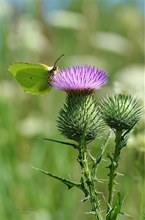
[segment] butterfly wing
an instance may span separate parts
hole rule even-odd
[[[51,87],[48,82],[49,74],[49,68],[47,65],[41,64],[22,63],[17,63],[10,65],[8,70],[16,79],[24,90],[26,92],[28,92],[34,94],[41,95],[49,92],[51,88]]]

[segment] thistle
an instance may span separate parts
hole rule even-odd
[[[114,189],[115,183],[116,185],[115,179],[118,174],[116,171],[118,167],[119,163],[120,156],[122,148],[126,146],[128,138],[128,135],[130,132],[134,127],[138,121],[141,115],[141,108],[139,102],[134,98],[131,95],[119,94],[113,97],[109,97],[105,99],[101,102],[100,108],[102,116],[103,119],[110,128],[114,130],[115,134],[115,148],[113,153],[108,153],[108,158],[110,159],[109,170],[108,177],[109,175],[108,189],[108,193],[109,191],[107,206],[108,206],[106,216],[106,220],[114,220],[118,217],[116,216],[121,213],[122,200],[121,199],[120,193],[118,193],[118,197],[114,200]]]
[[[86,142],[89,142],[95,139],[95,138],[101,131],[103,127],[103,122],[99,113],[96,100],[94,96],[95,89],[99,88],[104,84],[105,84],[107,80],[107,76],[104,70],[98,69],[94,67],[87,65],[79,66],[69,67],[57,72],[57,74],[51,78],[51,82],[52,86],[67,92],[66,102],[65,102],[64,106],[61,110],[58,119],[58,128],[61,133],[69,139],[75,140],[79,143],[82,138],[83,132],[85,128],[84,136]]]
[[[119,131],[130,131],[135,125],[138,121],[140,117],[141,113],[141,108],[139,102],[134,98],[131,95],[119,94],[113,97],[109,97],[105,99],[101,102],[100,108],[102,115],[102,117],[108,126],[114,130]]]
[[[90,213],[94,215],[96,219],[101,220],[99,201],[97,192],[95,188],[95,172],[97,165],[97,160],[94,160],[94,164],[91,169],[89,166],[87,143],[95,139],[95,138],[99,133],[102,129],[103,122],[100,114],[98,109],[96,100],[94,96],[95,90],[99,88],[107,82],[107,75],[104,70],[98,69],[93,66],[84,65],[82,66],[75,66],[66,68],[62,70],[58,71],[56,75],[51,77],[51,85],[56,88],[66,91],[67,95],[65,104],[61,110],[58,119],[58,128],[61,133],[69,139],[75,140],[78,144],[78,153],[79,151],[78,160],[82,170],[82,174],[80,182],[82,188],[85,193],[85,200],[89,199],[92,206],[92,209]],[[101,153],[100,153],[102,158],[102,151]]]
[[[43,170],[34,167],[34,169],[38,170],[47,175],[63,183],[70,189],[74,186],[83,192],[85,197],[83,201],[89,201],[91,205],[91,211],[87,213],[93,215],[96,220],[100,220],[104,219],[109,220],[116,220],[119,214],[122,214],[122,200],[121,195],[119,192],[114,196],[115,179],[118,174],[117,170],[119,163],[120,155],[122,148],[126,146],[129,134],[139,120],[141,113],[141,108],[139,103],[136,99],[129,95],[121,94],[106,98],[98,106],[98,104],[95,98],[95,91],[105,84],[107,81],[107,75],[105,71],[89,65],[78,66],[80,65],[66,68],[57,71],[49,76],[49,84],[48,81],[48,77],[43,77],[43,84],[45,84],[45,90],[49,91],[50,86],[65,91],[67,95],[65,103],[58,116],[57,125],[60,132],[67,138],[75,141],[76,144],[47,138],[44,139],[54,142],[67,145],[73,147],[78,153],[77,161],[80,163],[81,172],[80,180],[78,182],[55,175]],[[94,157],[90,152],[88,147],[88,143],[94,140],[102,131],[104,122],[115,132],[115,142],[114,153],[107,153],[110,163],[107,168],[109,169],[108,176],[108,197],[106,205],[106,215],[102,219],[102,211],[100,203],[100,196],[102,193],[98,192],[97,185],[98,180],[97,173],[98,164],[101,162],[110,136],[110,130],[99,149],[97,147],[97,153]],[[39,91],[36,84],[36,91],[32,88],[30,89],[30,82],[32,78],[27,68],[24,68],[24,64],[21,65],[17,63],[11,66],[11,72],[20,78],[19,83],[25,86],[26,90],[32,93],[39,94],[45,91]],[[32,70],[35,66],[39,74],[40,75],[38,66],[43,66],[43,75],[48,74],[43,65],[37,65],[25,64],[26,66],[30,65]],[[18,71],[16,66],[22,68],[23,71]],[[19,76],[23,73],[27,75],[24,78]]]

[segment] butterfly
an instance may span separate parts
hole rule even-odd
[[[30,63],[24,63],[20,62],[12,64],[9,66],[8,70],[16,79],[25,92],[27,92],[33,94],[42,95],[47,93],[51,90],[51,86],[49,82],[51,76],[55,75],[58,70],[57,62],[59,61],[64,54],[62,54],[55,62],[53,66],[50,67],[44,64],[38,63],[34,64]]]

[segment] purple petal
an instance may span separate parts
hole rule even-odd
[[[94,90],[99,88],[107,82],[107,74],[104,70],[96,68],[96,67],[88,65],[80,65],[76,66],[68,67],[58,71],[55,75],[51,77],[50,83],[52,86],[61,90]]]

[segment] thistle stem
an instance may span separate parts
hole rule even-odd
[[[121,140],[122,136],[122,132],[116,132],[116,136],[115,140],[116,144],[115,149],[113,155],[114,156],[109,156],[109,157],[111,161],[110,166],[109,164],[109,169],[110,171],[108,175],[109,176],[108,189],[109,193],[108,197],[107,208],[106,220],[110,220],[110,216],[113,204],[113,195],[115,182],[115,178],[117,175],[116,171],[119,163],[120,155],[122,147]]]
[[[91,172],[89,166],[88,160],[88,156],[87,147],[85,143],[81,143],[80,145],[79,152],[78,160],[80,164],[82,171],[82,177],[84,181],[86,187],[89,193],[89,198],[92,208],[91,212],[90,214],[94,215],[95,219],[97,220],[101,220],[102,218],[100,213],[99,202],[97,196],[98,198],[98,195],[95,189],[95,182],[92,176],[91,177]]]

